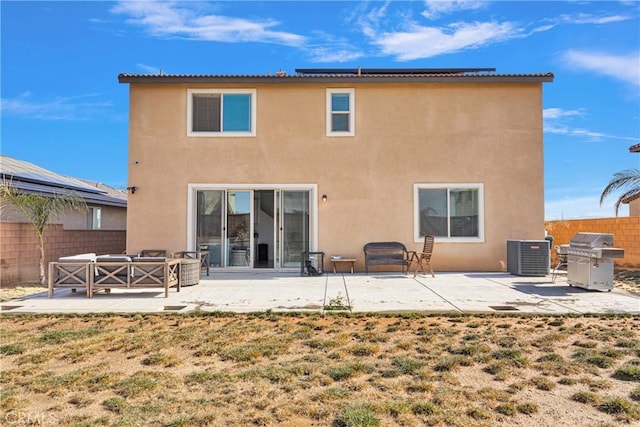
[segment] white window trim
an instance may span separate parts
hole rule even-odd
[[[419,189],[478,189],[478,237],[448,237],[436,236],[435,241],[440,242],[473,243],[484,243],[485,239],[484,230],[485,230],[484,207],[484,185],[481,183],[440,183],[436,184],[430,183],[416,183],[414,187],[414,242],[419,243],[424,241],[424,237],[420,236]]]
[[[257,89],[187,89],[187,136],[192,137],[251,137],[256,136],[256,123]],[[246,131],[237,132],[239,131],[225,132],[224,130],[220,132],[196,132],[192,131],[192,113],[193,106],[192,97],[194,95],[205,94],[251,94],[251,131],[245,132]],[[223,115],[224,103],[221,104],[221,116]]]
[[[355,136],[355,90],[352,88],[328,88],[326,91],[326,135],[332,137]],[[335,132],[331,130],[332,122],[332,94],[349,94],[350,107],[349,114],[349,127],[350,131],[346,132],[341,131],[339,132]]]

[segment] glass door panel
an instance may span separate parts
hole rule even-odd
[[[282,202],[281,213],[282,235],[281,239],[282,251],[282,262],[281,266],[287,268],[300,268],[302,252],[307,251],[309,247],[309,191],[281,191],[281,196]]]
[[[253,221],[254,225],[253,235],[254,239],[254,268],[274,268],[274,257],[275,241],[274,239],[276,223],[276,217],[274,190],[254,190],[254,217]]]
[[[251,217],[252,207],[252,191],[231,191],[227,191],[227,231],[226,235],[227,241],[227,266],[238,267],[248,267],[252,265],[252,221]]]
[[[222,233],[224,221],[223,213],[224,199],[224,191],[218,190],[197,191],[196,244],[196,250],[201,251],[208,251],[210,263],[211,267],[221,267],[223,264],[222,237]]]

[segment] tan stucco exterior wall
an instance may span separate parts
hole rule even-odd
[[[291,183],[317,184],[317,198],[326,193],[328,202],[318,201],[318,248],[328,255],[335,253],[359,258],[357,269],[363,269],[362,245],[372,241],[400,241],[416,251],[422,243],[414,240],[414,183],[480,183],[484,185],[484,243],[436,243],[432,264],[436,270],[496,271],[505,269],[507,239],[544,239],[544,221],[542,115],[542,83],[438,83],[329,85],[325,84],[284,84],[242,86],[257,89],[257,136],[242,138],[200,138],[186,136],[187,88],[239,88],[225,85],[130,84],[130,120],[129,185],[140,189],[128,199],[127,252],[134,252],[144,248],[166,248],[169,252],[187,249],[187,188],[190,183],[278,184]],[[354,137],[327,137],[325,129],[326,88],[355,87],[356,128]]]
[[[640,198],[638,198],[633,200],[628,204],[629,208],[629,216],[632,217],[636,217],[640,216]]]

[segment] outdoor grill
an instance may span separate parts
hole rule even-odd
[[[587,289],[612,291],[613,287],[614,267],[614,258],[624,258],[624,249],[614,247],[614,234],[600,233],[577,233],[571,240],[567,250],[567,280],[570,285]]]

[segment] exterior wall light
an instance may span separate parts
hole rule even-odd
[[[323,195],[322,196],[322,201],[325,202],[329,199],[328,198],[326,194],[325,194]]]

